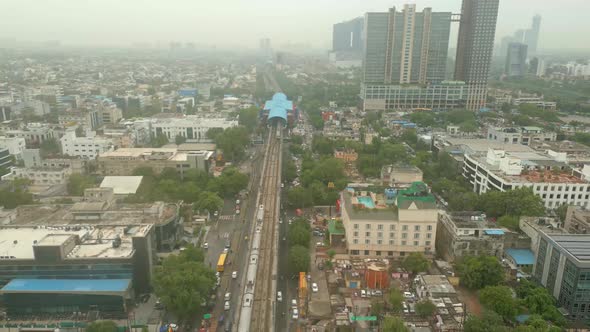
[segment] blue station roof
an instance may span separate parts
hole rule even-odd
[[[0,290],[0,293],[33,293],[35,292],[44,293],[106,293],[125,292],[130,287],[131,279],[13,279]]]
[[[531,250],[527,249],[515,249],[511,248],[504,250],[506,254],[513,258],[514,262],[518,265],[533,265],[535,260],[534,254]]]
[[[265,102],[264,109],[269,111],[268,120],[270,120],[277,117],[287,121],[287,112],[293,109],[293,102],[287,99],[287,96],[283,93],[275,93],[272,98],[272,99]]]

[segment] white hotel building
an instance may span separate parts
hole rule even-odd
[[[534,193],[542,198],[546,208],[553,209],[565,204],[589,207],[590,197],[590,184],[587,180],[590,176],[590,168],[585,168],[581,173],[575,172],[564,162],[557,161],[549,156],[534,152],[509,152],[502,150],[488,149],[487,153],[466,154],[463,163],[463,175],[473,186],[473,190],[479,194],[494,190],[505,191],[522,187],[530,187]]]
[[[113,143],[111,139],[95,136],[81,137],[76,137],[76,133],[73,131],[69,131],[60,139],[62,152],[65,155],[92,160],[96,159],[99,155],[109,151],[112,151],[114,147]]]

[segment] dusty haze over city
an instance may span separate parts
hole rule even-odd
[[[418,11],[425,7],[431,7],[437,11],[460,12],[461,0],[392,1],[388,0],[321,0],[274,1],[268,0],[254,0],[250,1],[232,0],[221,1],[187,0],[164,1],[158,0],[88,0],[84,1],[62,0],[3,0],[0,15],[0,39],[14,41],[26,41],[39,42],[57,40],[63,44],[97,46],[128,46],[135,43],[146,43],[164,46],[171,41],[191,42],[222,47],[232,46],[257,47],[258,38],[267,37],[273,39],[273,46],[304,43],[317,49],[330,49],[332,24],[359,16],[371,11],[382,11],[392,6],[401,6],[406,3],[416,3]],[[581,18],[578,13],[590,13],[590,1],[580,0],[550,1],[546,0],[502,0],[500,4],[496,40],[530,25],[532,16],[538,14],[542,16],[540,49],[587,49],[583,42],[590,31],[590,21]]]

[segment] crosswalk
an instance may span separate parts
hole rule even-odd
[[[234,220],[234,215],[223,215],[219,217],[219,220],[226,221]]]

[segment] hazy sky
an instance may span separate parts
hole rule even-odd
[[[392,6],[400,6],[407,2],[416,3],[418,11],[427,6],[439,11],[460,12],[461,0],[426,0],[404,1],[368,0],[0,0],[0,38],[35,41],[59,40],[68,44],[101,45],[128,45],[135,42],[164,43],[171,41],[191,42],[223,46],[234,45],[257,47],[259,37],[271,37],[273,45],[307,42],[314,46],[328,48],[331,44],[332,24],[362,15],[368,11],[383,11]],[[539,14],[543,17],[539,48],[589,48],[590,20],[581,16],[590,12],[590,0],[500,0],[500,10],[496,35],[497,39],[518,29],[529,27],[532,15]]]

